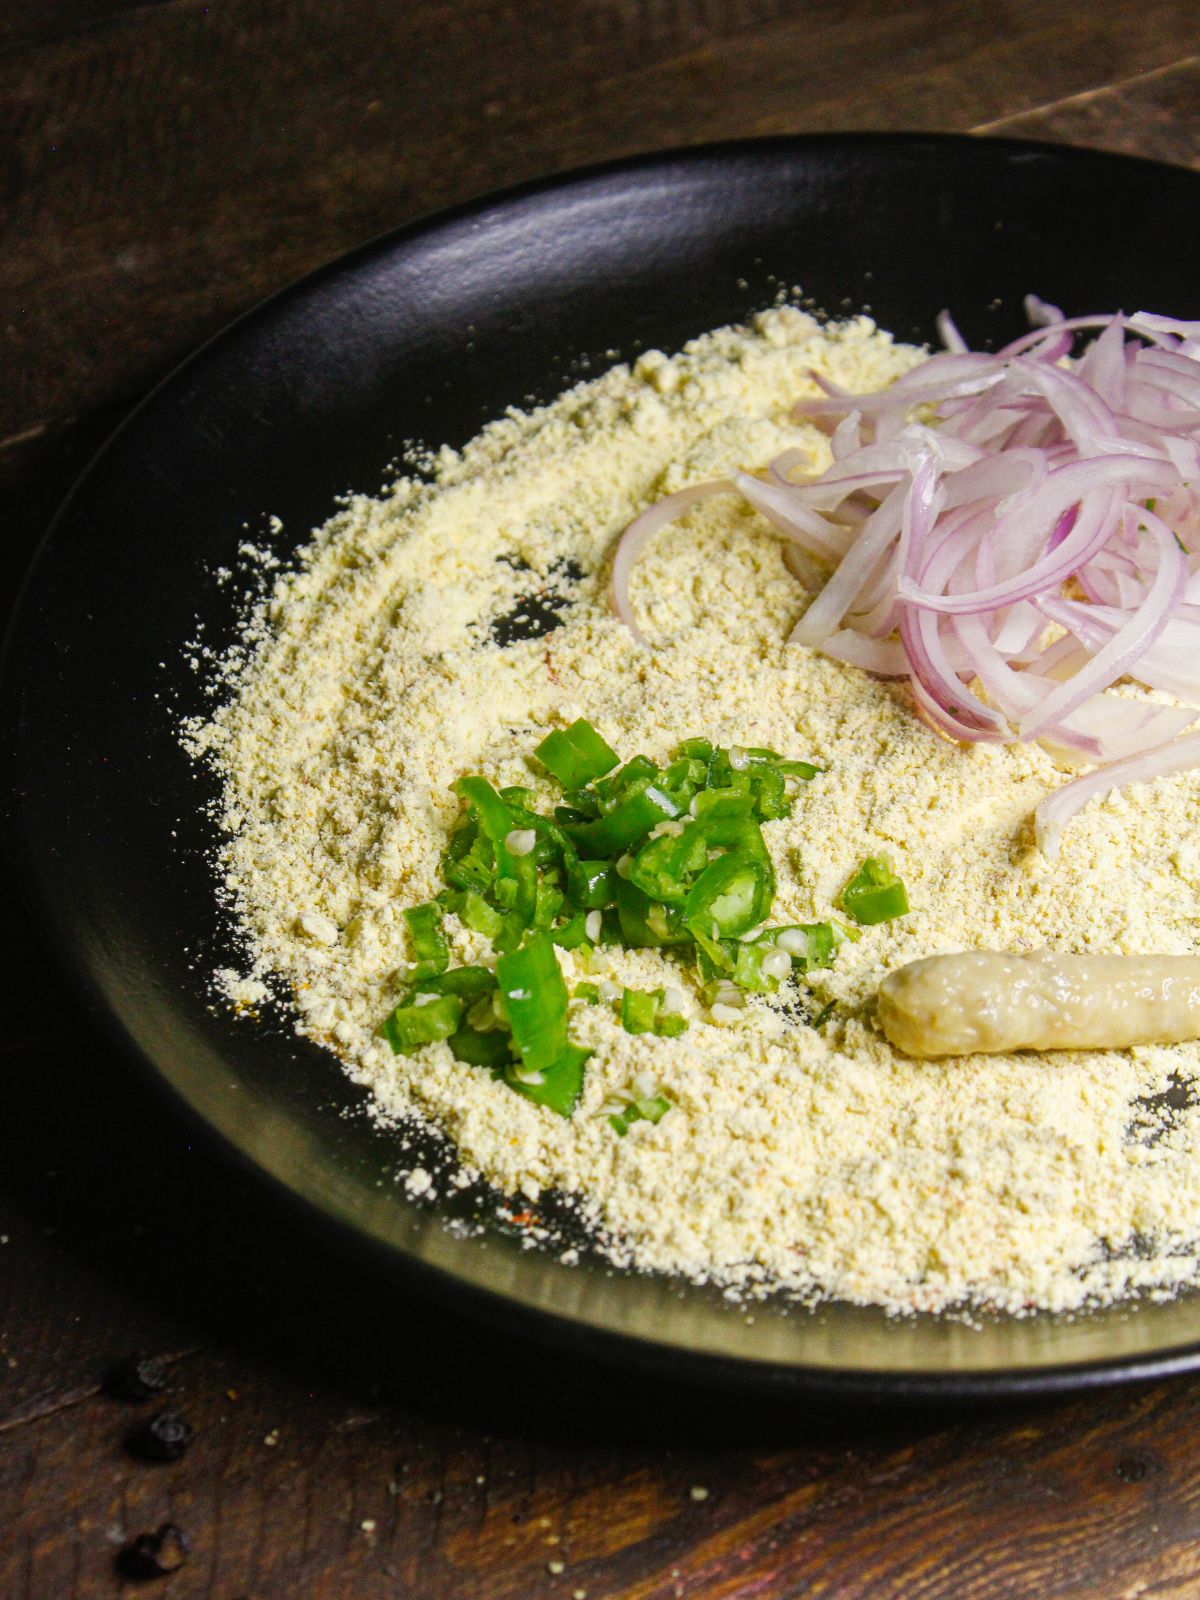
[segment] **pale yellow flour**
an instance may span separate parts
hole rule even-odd
[[[388,1119],[421,1118],[448,1132],[464,1161],[506,1191],[536,1198],[547,1185],[575,1195],[615,1260],[729,1283],[931,1310],[958,1303],[1064,1308],[1191,1280],[1197,1271],[1200,1194],[1197,1110],[1154,1111],[1143,1103],[1200,1066],[1198,1047],[924,1062],[898,1056],[872,1025],[872,998],[885,971],[915,957],[960,948],[1193,952],[1200,911],[1200,778],[1186,775],[1113,794],[1072,821],[1053,864],[1033,849],[1031,811],[1063,775],[1039,747],[952,746],[917,722],[905,693],[784,641],[807,599],[766,522],[730,496],[711,500],[661,535],[636,568],[633,593],[651,648],[643,651],[610,613],[605,590],[612,540],[637,512],[663,493],[802,444],[826,461],[824,437],[787,416],[815,368],[853,390],[879,387],[922,358],[861,318],[829,329],[786,307],[698,340],[672,359],[653,352],[529,414],[513,413],[381,500],[357,499],[315,535],[296,572],[279,579],[231,698],[190,742],[224,777],[225,876],[254,958],[242,1000],[270,973],[290,986],[301,1032],[331,1047]],[[862,857],[887,850],[910,890],[911,915],[863,934],[812,987],[837,1013],[820,1033],[766,999],[715,1022],[682,960],[652,951],[560,956],[567,976],[683,988],[691,1025],[680,1038],[630,1037],[605,1007],[573,1005],[572,1035],[594,1049],[581,1105],[567,1122],[435,1046],[410,1059],[394,1057],[377,1035],[410,958],[400,912],[439,889],[438,861],[459,806],[448,786],[467,771],[553,793],[526,757],[546,731],[584,714],[621,753],[663,759],[683,736],[768,746],[829,768],[799,793],[793,818],[764,825],[780,883],[773,921],[819,920]],[[490,624],[537,586],[570,602],[549,637],[498,648]],[[638,1085],[662,1088],[674,1109],[618,1139],[605,1113]],[[482,940],[448,919],[456,959],[490,959]]]

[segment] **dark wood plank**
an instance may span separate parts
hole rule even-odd
[[[1185,62],[1117,84],[1071,97],[984,125],[976,131],[1032,138],[1112,150],[1200,168],[1200,57],[1193,56]]]
[[[1,190],[0,283],[8,381],[0,398],[0,436],[136,394],[186,351],[264,293],[375,232],[471,193],[593,159],[715,137],[844,126],[967,128],[1171,63],[1200,50],[1200,12],[1175,0],[1150,0],[1133,11],[1119,0],[1096,0],[1086,8],[1009,0],[1001,16],[983,2],[884,7],[875,0],[742,0],[727,6],[633,0],[575,7],[535,0],[516,11],[504,0],[441,0],[384,8],[374,0],[268,6],[260,0],[175,0],[41,46],[0,55],[0,139],[12,152]]]
[[[67,34],[81,31],[137,10],[169,4],[172,0],[41,0],[34,6],[22,0],[0,0],[0,51],[43,44]]]
[[[302,1595],[308,1600],[525,1600],[532,1595],[663,1600],[676,1596],[921,1596],[923,1600],[1116,1600],[1142,1594],[1195,1594],[1200,1583],[1200,1487],[1193,1461],[1200,1388],[1196,1381],[999,1418],[828,1417],[800,1406],[732,1407],[727,1400],[621,1381],[619,1405],[607,1374],[566,1373],[552,1360],[534,1382],[512,1384],[515,1350],[497,1350],[455,1373],[430,1338],[395,1330],[413,1366],[407,1395],[380,1401],[359,1383],[315,1386],[241,1352],[215,1351],[179,1364],[171,1402],[196,1428],[192,1449],[177,1465],[138,1463],[121,1448],[132,1413],[101,1396],[0,1437],[0,1511],[17,1544],[6,1594],[36,1600],[88,1600],[117,1593],[111,1560],[123,1540],[172,1519],[191,1537],[192,1557],[166,1590],[174,1599]],[[451,1332],[451,1355],[468,1353]]]

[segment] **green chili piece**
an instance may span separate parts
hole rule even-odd
[[[707,847],[702,832],[694,826],[685,825],[679,833],[663,833],[641,846],[630,868],[629,881],[651,898],[669,904],[681,905],[685,901],[690,883],[707,864]]]
[[[565,896],[559,888],[542,878],[537,884],[533,927],[541,929],[549,929],[563,905]]]
[[[630,1126],[635,1122],[643,1120],[655,1125],[670,1108],[671,1102],[661,1095],[650,1097],[639,1097],[631,1100],[623,1107],[621,1112],[609,1116],[608,1121],[620,1137],[624,1136]]]
[[[464,1024],[448,1037],[448,1043],[456,1059],[475,1066],[486,1067],[498,1072],[506,1068],[512,1063],[512,1050],[510,1036],[502,1030],[481,1031],[467,1024]]]
[[[458,1029],[464,1009],[464,1001],[459,995],[445,994],[424,1004],[414,1003],[398,1005],[384,1021],[381,1031],[395,1054],[409,1054],[426,1044],[448,1037]]]
[[[645,789],[649,783],[662,778],[654,762],[640,753],[610,776],[595,785],[602,815],[611,811],[620,803]]]
[[[567,1046],[567,992],[549,936],[540,932],[529,936],[522,948],[502,955],[497,963],[496,976],[512,1030],[513,1042],[525,1068],[531,1071],[543,1071],[562,1055]]]
[[[511,810],[488,781],[480,776],[466,776],[456,781],[450,788],[472,807],[481,829],[494,844],[500,844],[514,826]]]
[[[464,893],[458,913],[463,923],[473,931],[477,932],[488,938],[494,938],[503,925],[503,916],[476,891],[468,888]]]
[[[750,789],[750,771],[748,766],[735,769],[730,761],[729,752],[724,749],[715,749],[709,761],[708,768],[707,787],[711,789],[733,789],[748,793]]]
[[[565,806],[579,812],[586,819],[597,817],[600,813],[600,798],[595,789],[589,786],[568,791],[563,796]]]
[[[582,1091],[584,1066],[592,1053],[590,1049],[568,1043],[557,1058],[548,1065],[535,1072],[529,1070],[527,1063],[520,1069],[509,1068],[504,1080],[516,1091],[535,1103],[546,1106],[564,1118],[571,1116]]]
[[[608,772],[618,764],[619,757],[585,718],[579,718],[564,730],[554,730],[537,746],[534,753],[541,764],[567,790],[577,789]]]
[[[479,836],[479,824],[472,818],[468,818],[458,824],[451,833],[443,860],[459,860],[467,854]]]
[[[892,869],[887,857],[865,859],[842,891],[841,903],[848,915],[861,925],[874,925],[895,919],[908,913],[909,905],[905,886]]]
[[[615,903],[617,875],[611,863],[603,860],[587,859],[575,861],[568,865],[568,893],[572,905],[581,909],[603,909]]]
[[[640,991],[624,988],[621,1000],[621,1021],[626,1031],[632,1034],[652,1033],[661,1036],[676,1036],[687,1029],[687,1019],[676,1013],[663,1011],[665,992],[662,988],[651,991]]]
[[[729,973],[734,969],[738,945],[736,941],[720,941],[698,928],[691,928],[691,932],[698,948],[698,964],[702,976],[709,979]]]
[[[599,987],[593,983],[584,981],[577,984],[573,992],[573,997],[584,1001],[589,1004],[601,1004],[601,997]]]
[[[771,876],[771,892],[773,897],[774,883],[770,857],[758,823],[751,817],[724,815],[717,811],[696,822],[708,847],[726,850],[742,854],[757,860],[766,867]]]
[[[590,858],[614,857],[638,842],[661,821],[674,819],[679,816],[682,808],[667,794],[652,784],[621,802],[612,811],[586,824],[570,828],[569,834],[579,853]]]
[[[683,803],[689,802],[707,783],[707,762],[691,758],[682,758],[674,761],[666,768],[662,776],[662,787]]]
[[[480,894],[489,893],[495,877],[496,863],[495,849],[488,837],[480,833],[476,825],[472,824],[471,830],[475,837],[459,857],[445,856],[441,862],[442,875],[447,884],[464,891],[473,890]]]
[[[528,810],[537,804],[537,795],[532,789],[518,785],[502,787],[498,792],[502,800],[511,807],[519,807]]]
[[[770,820],[791,816],[792,805],[787,796],[785,778],[778,768],[763,766],[752,770],[750,774],[750,791],[754,798],[754,813],[760,821]]]
[[[497,988],[495,974],[483,966],[463,966],[421,979],[410,987],[409,996],[421,994],[453,995],[461,998],[475,1000]]]
[[[832,923],[824,922],[806,925],[790,925],[766,929],[758,942],[765,946],[783,950],[792,958],[793,966],[805,971],[829,967],[840,939]]]
[[[673,752],[673,757],[697,760],[707,764],[713,754],[714,748],[710,740],[702,738],[691,738],[683,740],[676,746]]]
[[[536,863],[532,854],[524,856],[513,856],[502,844],[497,847],[498,866],[493,895],[506,914],[504,928],[493,938],[499,947],[513,948],[512,939],[514,931],[518,936],[531,926],[536,911],[538,880]]]
[[[783,775],[809,780],[826,769],[806,761],[786,759],[773,750],[760,747],[742,747],[741,754],[745,757],[750,768],[772,768]]]
[[[667,944],[687,942],[692,938],[681,908],[667,905],[651,899],[631,881],[617,878],[617,912],[620,942],[632,948],[658,947]]]
[[[769,910],[773,892],[770,872],[758,858],[733,851],[711,862],[690,889],[684,908],[687,925],[695,932],[699,930],[712,938],[736,938],[761,922]]]
[[[535,858],[541,865],[560,857],[567,862],[575,861],[575,850],[565,829],[560,823],[523,806],[511,805],[510,810],[513,829],[531,829],[538,835],[534,851]]]
[[[449,958],[448,947],[442,931],[442,908],[433,901],[407,909],[403,913],[416,959],[412,976],[417,977],[443,972],[447,967]]]
[[[763,964],[769,956],[776,953],[771,945],[759,942],[745,943],[738,942],[735,961],[731,977],[733,983],[744,990],[762,993],[776,993],[779,987],[779,978],[763,971]]]
[[[624,1029],[631,1034],[654,1033],[659,1009],[664,997],[665,990],[639,991],[624,988],[621,1002],[621,1019]]]
[[[824,772],[825,768],[803,760],[779,760],[776,765],[776,770],[786,776],[794,777],[807,781]]]
[[[692,804],[693,813],[697,821],[702,822],[709,820],[741,818],[749,819],[754,815],[755,803],[752,793],[731,788],[709,788],[696,795]]]
[[[574,949],[590,943],[586,927],[587,912],[579,911],[557,927],[550,930],[550,936],[553,943],[561,948]]]

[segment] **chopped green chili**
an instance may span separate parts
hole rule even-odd
[[[731,979],[733,983],[744,990],[763,993],[775,993],[779,987],[779,975],[764,969],[764,963],[769,967],[773,956],[779,954],[769,943],[738,943]]]
[[[455,1058],[471,1065],[501,1070],[509,1066],[512,1060],[512,1043],[508,1032],[498,1029],[482,1031],[465,1023],[448,1037],[448,1043]]]
[[[681,908],[667,905],[652,900],[630,880],[617,878],[617,913],[620,941],[632,948],[650,948],[687,941],[691,936]]]
[[[651,991],[640,991],[624,988],[621,999],[621,1022],[626,1031],[632,1034],[652,1033],[661,1036],[677,1036],[687,1029],[687,1019],[675,1012],[664,1010],[665,992],[662,988]]]
[[[428,1043],[447,1038],[458,1029],[464,1009],[464,1000],[459,996],[447,994],[435,998],[422,1005],[420,995],[411,1003],[397,1006],[384,1021],[381,1031],[395,1054],[406,1054]]]
[[[550,935],[554,944],[564,949],[575,949],[591,943],[587,931],[587,921],[588,913],[581,911],[571,916],[566,922],[552,929]]]
[[[622,995],[621,1008],[621,1018],[623,1029],[632,1034],[653,1033],[658,1011],[664,995],[663,989],[645,992],[625,988]]]
[[[629,881],[651,898],[665,903],[682,905],[686,899],[690,883],[707,864],[707,848],[703,832],[694,826],[682,825],[677,832],[662,833],[641,846],[630,869]]]
[[[510,808],[486,779],[476,776],[466,776],[458,780],[451,786],[453,791],[469,803],[482,830],[494,844],[501,843],[514,826]]]
[[[577,789],[600,777],[618,765],[619,757],[585,718],[579,718],[564,730],[554,730],[537,746],[534,753],[543,767],[567,790]]]
[[[612,863],[605,860],[588,859],[575,861],[567,867],[568,892],[573,905],[581,909],[602,909],[615,903],[616,875]]]
[[[661,1095],[649,1097],[638,1097],[627,1102],[620,1112],[610,1115],[608,1121],[618,1135],[624,1137],[632,1123],[643,1120],[655,1125],[670,1108],[671,1102]]]
[[[908,913],[909,905],[905,886],[892,870],[890,862],[886,857],[867,857],[842,890],[841,903],[848,915],[861,925],[874,925],[895,919]]]
[[[428,902],[405,910],[403,914],[417,960],[412,970],[412,976],[417,977],[443,972],[448,964],[449,957],[448,946],[442,931],[442,908],[435,902]]]
[[[731,852],[711,862],[700,875],[689,891],[684,909],[687,925],[694,932],[699,931],[714,939],[735,938],[760,923],[768,913],[773,891],[770,875],[760,859],[737,852]]]
[[[585,821],[600,815],[600,798],[593,787],[586,786],[580,789],[567,791],[564,795],[564,807],[555,807],[556,817],[561,809],[568,808],[575,812]]]
[[[498,934],[503,924],[503,916],[475,890],[469,889],[464,892],[458,914],[465,925],[472,930],[492,939]]]
[[[497,986],[495,974],[487,968],[480,966],[463,966],[434,975],[423,977],[409,987],[409,995],[425,994],[454,995],[464,999],[477,999],[495,990]]]
[[[510,1087],[534,1102],[545,1106],[566,1118],[573,1112],[582,1091],[584,1065],[592,1053],[589,1049],[568,1043],[560,1055],[547,1066],[535,1072],[526,1070],[519,1075],[516,1069],[510,1069],[504,1076]]]
[[[776,879],[761,824],[791,813],[788,779],[808,780],[824,769],[761,747],[717,747],[704,737],[681,741],[664,770],[643,753],[624,763],[584,718],[543,738],[535,755],[564,791],[552,817],[538,812],[536,791],[520,783],[497,789],[482,776],[465,776],[452,786],[467,808],[446,844],[438,899],[404,911],[416,959],[408,989],[381,1029],[395,1051],[408,1053],[445,1038],[457,1060],[489,1069],[523,1096],[569,1117],[579,1098],[588,1051],[567,1038],[568,997],[554,946],[586,952],[598,944],[642,948],[683,945],[693,953],[708,994],[774,993],[791,971],[828,966],[843,939],[861,937],[854,927],[834,921],[766,930]],[[885,860],[870,859],[843,890],[842,903],[854,923],[878,922],[908,910],[904,888]],[[631,1034],[676,1035],[687,1029],[686,1017],[664,1009],[664,990],[622,991],[620,1017]],[[449,950],[441,919],[447,912],[492,943],[497,965],[448,968]],[[612,1122],[619,1133],[638,1119],[657,1121],[669,1103],[660,1096],[630,1102]],[[600,985],[580,982],[575,998],[601,1004]]]
[[[683,809],[665,791],[648,784],[645,788],[618,802],[613,810],[585,824],[568,827],[568,833],[580,854],[593,858],[616,856],[639,841],[663,820],[675,820]]]
[[[644,789],[648,784],[661,776],[655,764],[647,756],[639,754],[608,777],[596,783],[595,788],[599,801],[601,814],[611,811],[617,804]]]
[[[550,939],[545,933],[530,934],[521,949],[502,955],[497,963],[496,976],[512,1031],[513,1043],[526,1069],[536,1072],[548,1069],[567,1048],[567,992]]]

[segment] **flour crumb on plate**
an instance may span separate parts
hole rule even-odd
[[[381,499],[354,498],[318,532],[255,615],[224,705],[185,739],[223,779],[223,883],[253,955],[252,981],[291,991],[299,1032],[334,1051],[399,1138],[413,1119],[446,1133],[464,1165],[529,1205],[549,1189],[569,1196],[611,1262],[714,1282],[740,1298],[778,1288],[808,1302],[836,1297],[900,1310],[1076,1308],[1141,1291],[1168,1292],[1196,1278],[1200,1211],[1196,1046],[915,1062],[894,1051],[873,1024],[873,996],[889,969],[944,950],[981,949],[1192,953],[1200,920],[1200,876],[1188,844],[1200,822],[1200,778],[1185,774],[1112,794],[1081,812],[1057,861],[1036,851],[1029,817],[1064,774],[1040,746],[953,745],[918,722],[902,689],[785,641],[810,596],[783,561],[781,540],[749,506],[716,496],[662,532],[639,559],[631,600],[651,647],[644,651],[610,612],[606,590],[611,545],[633,516],[666,493],[800,448],[826,464],[827,436],[789,414],[817,372],[852,392],[879,388],[923,359],[861,317],[830,327],[786,306],[698,339],[673,358],[653,351],[528,413],[512,412]],[[393,1055],[379,1035],[412,959],[402,911],[437,894],[440,859],[460,805],[449,786],[466,772],[532,789],[545,810],[559,797],[528,754],[545,734],[582,716],[619,751],[661,761],[688,736],[784,751],[825,768],[797,797],[793,815],[763,825],[777,877],[776,918],[790,924],[822,920],[863,858],[887,855],[907,887],[912,913],[844,945],[804,998],[828,1023],[760,997],[716,1015],[694,1003],[695,980],[670,951],[602,947],[589,957],[560,951],[566,982],[683,990],[692,1014],[678,1037],[627,1034],[609,1006],[572,1007],[572,1035],[592,1050],[580,1103],[567,1121],[433,1043],[411,1057]],[[615,1138],[608,1114],[648,1072],[672,1107]],[[455,963],[482,960],[486,943],[451,914],[444,923]],[[424,1197],[429,1174],[415,1168],[405,1188]]]

